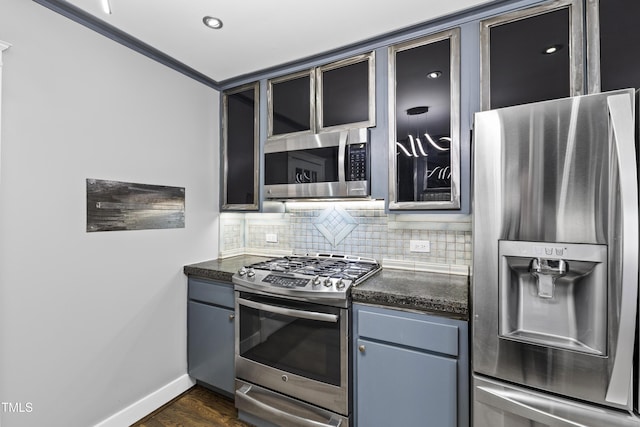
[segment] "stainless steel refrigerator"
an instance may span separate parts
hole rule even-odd
[[[638,129],[635,92],[631,89],[504,108],[477,113],[474,122],[472,317],[473,415],[474,427],[592,426],[597,427],[640,426],[637,410],[638,359],[634,352],[637,338],[638,274],[638,190],[636,140]]]

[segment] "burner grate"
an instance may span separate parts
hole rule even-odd
[[[374,261],[357,261],[340,258],[326,257],[294,256],[287,256],[272,259],[247,266],[247,268],[270,271],[302,274],[310,277],[317,276],[336,278],[349,279],[355,282],[360,278],[371,272],[380,269],[379,264]]]

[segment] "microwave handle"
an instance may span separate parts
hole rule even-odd
[[[617,335],[615,358],[605,399],[608,402],[629,407],[631,406],[630,398],[633,379],[633,346],[635,335],[635,328],[637,304],[638,274],[638,207],[637,178],[635,161],[636,157],[635,148],[633,98],[627,94],[609,96],[607,100],[620,177],[621,187],[620,194],[621,202],[623,235],[622,240],[623,259],[621,263],[622,267],[622,276],[620,319]]]
[[[346,178],[345,169],[346,165],[345,161],[346,155],[346,144],[347,146],[349,131],[342,131],[340,134],[338,149],[338,162],[337,166],[338,176],[338,182],[342,184],[346,184]]]
[[[333,314],[292,309],[283,307],[270,305],[253,301],[242,298],[237,299],[239,305],[243,305],[255,309],[287,316],[325,322],[336,323],[338,322],[340,316]]]

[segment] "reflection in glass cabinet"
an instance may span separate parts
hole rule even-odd
[[[582,15],[582,0],[557,0],[542,5],[497,16],[481,22],[481,109],[485,110],[579,95],[583,94]]]
[[[224,173],[223,178],[223,210],[258,210],[258,183],[259,141],[258,136],[259,86],[257,82],[225,92],[223,96],[223,151],[222,156]]]
[[[459,110],[460,101],[459,80],[460,49],[458,28],[452,30],[390,47],[389,89],[390,109],[390,145],[389,208],[417,210],[426,209],[456,209],[460,207],[459,186]]]

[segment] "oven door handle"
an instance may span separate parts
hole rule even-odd
[[[236,399],[243,401],[261,410],[274,417],[279,424],[306,427],[340,427],[342,424],[342,420],[332,418],[328,423],[320,422],[289,413],[265,403],[249,395],[252,387],[245,384],[241,389],[237,390],[235,395]]]
[[[242,298],[237,298],[238,304],[259,310],[280,314],[287,316],[306,319],[333,323],[337,323],[339,319],[339,315],[332,314],[309,311],[299,310],[276,306],[270,305],[249,300]]]

